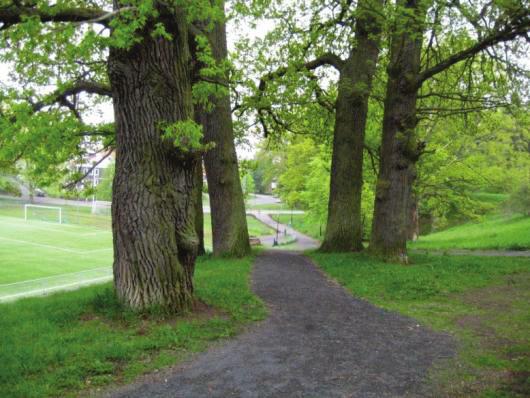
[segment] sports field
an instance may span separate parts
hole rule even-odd
[[[53,291],[58,289],[73,288],[87,284],[111,279],[112,249],[112,238],[110,230],[77,225],[52,223],[33,220],[26,221],[20,218],[0,216],[0,300],[13,299],[25,295],[30,295],[39,291]]]
[[[49,293],[59,290],[74,289],[84,285],[107,281],[112,278],[112,265],[113,253],[109,214],[92,214],[89,206],[60,206],[63,224],[59,224],[58,209],[28,208],[28,219],[24,220],[24,201],[0,199],[0,302],[27,296]],[[249,231],[251,235],[258,236],[272,234],[271,230],[252,217],[248,217]],[[211,250],[211,227],[209,215],[205,214],[205,247]]]

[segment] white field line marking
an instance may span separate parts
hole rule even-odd
[[[7,284],[2,284],[1,283],[0,288],[16,285],[21,284],[41,281],[50,279],[59,278],[65,276],[69,276],[81,274],[100,270],[105,269],[110,269],[110,267],[106,266],[96,268],[82,271],[70,273],[66,273],[45,277],[28,280],[21,281]]]
[[[73,283],[67,284],[62,285],[49,288],[39,289],[34,290],[15,294],[4,296],[0,296],[0,301],[9,300],[19,297],[44,294],[55,291],[60,290],[71,287],[84,285],[91,284],[94,282],[103,281],[112,279],[112,275],[108,275],[110,276],[101,277]]]
[[[89,250],[79,250],[64,248],[56,246],[44,244],[21,240],[2,237],[0,237],[0,240],[8,241],[17,243],[21,243],[35,246],[49,248],[70,253],[81,254],[87,254],[95,252],[112,250],[112,248],[93,249]]]

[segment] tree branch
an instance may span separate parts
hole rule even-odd
[[[503,29],[488,35],[474,45],[453,55],[442,61],[432,67],[421,72],[417,80],[418,87],[420,87],[424,81],[444,71],[453,65],[459,62],[467,59],[488,48],[500,43],[512,40],[520,36],[525,36],[530,31],[530,12],[524,8],[511,17],[509,22],[505,25]]]
[[[54,103],[66,104],[68,96],[74,95],[82,93],[94,94],[111,97],[112,93],[110,87],[99,83],[88,81],[77,81],[74,85],[62,90],[57,90],[45,99],[32,105],[35,112],[37,112]]]
[[[37,17],[43,22],[75,22],[80,23],[84,22],[91,23],[98,23],[106,25],[106,21],[122,10],[112,11],[107,11],[97,8],[67,8],[56,6],[52,6],[47,9],[40,9],[34,6],[26,6],[15,3],[0,7],[0,23],[2,23],[1,31],[13,25],[20,23],[26,18],[33,17]]]
[[[92,167],[91,167],[82,175],[66,184],[65,184],[61,187],[64,189],[70,189],[72,188],[91,174],[95,168],[111,155],[114,151],[108,146],[103,149],[104,150],[108,150],[108,153],[103,156],[100,160],[94,163]]]
[[[301,65],[295,69],[296,71],[307,70],[313,70],[325,65],[329,65],[335,67],[339,72],[343,68],[344,62],[340,57],[332,53],[326,53],[313,60],[307,62]],[[275,79],[280,78],[286,75],[289,69],[286,67],[281,67],[275,71],[271,72],[264,76],[260,79],[259,90],[264,92],[267,82]]]

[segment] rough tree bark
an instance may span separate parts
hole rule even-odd
[[[241,257],[250,253],[250,247],[244,200],[239,174],[237,157],[234,142],[233,122],[231,116],[230,100],[228,96],[212,98],[213,110],[209,112],[203,111],[197,115],[197,120],[200,120],[203,127],[205,143],[215,143],[215,147],[207,151],[204,156],[204,161],[207,178],[210,204],[212,228],[213,250],[214,255],[231,256]],[[219,61],[226,59],[227,55],[226,28],[225,23],[217,23],[212,32],[208,33],[215,59]]]
[[[378,58],[382,21],[377,11],[382,9],[382,0],[361,0],[357,7],[357,18],[355,35],[356,45],[341,68],[338,89],[331,170],[327,225],[324,239],[320,251],[333,252],[358,251],[362,250],[362,221],[361,206],[363,163],[363,151],[369,96]]]
[[[108,68],[114,104],[116,131],[116,170],[113,188],[112,222],[114,241],[114,279],[118,297],[130,308],[141,310],[156,306],[172,312],[178,312],[190,309],[192,304],[194,266],[197,249],[197,241],[194,222],[195,192],[194,188],[196,168],[199,161],[197,156],[175,148],[172,142],[161,137],[161,123],[171,123],[181,120],[193,119],[193,107],[191,94],[190,59],[185,16],[179,13],[175,14],[161,10],[160,18],[174,39],[152,38],[149,32],[145,33],[142,41],[128,50],[110,48]]]
[[[416,78],[420,71],[420,62],[425,14],[425,9],[419,4],[419,0],[399,0],[398,6],[406,10],[396,23],[390,49],[390,62],[387,69],[388,79],[384,104],[383,129],[379,173],[377,182],[370,251],[383,256],[389,260],[407,263],[406,244],[409,218],[408,212],[412,186],[416,176],[416,164],[422,149],[415,134],[417,121],[416,108],[418,86]]]

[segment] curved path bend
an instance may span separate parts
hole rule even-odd
[[[269,317],[238,337],[214,347],[159,377],[124,387],[111,395],[117,397],[180,397],[185,398],[226,397],[396,397],[427,396],[425,380],[429,369],[436,360],[453,356],[453,344],[450,337],[436,333],[417,325],[416,321],[375,307],[367,302],[354,298],[341,287],[330,281],[303,255],[290,252],[268,251],[257,257],[253,274],[253,289],[270,307]]]

